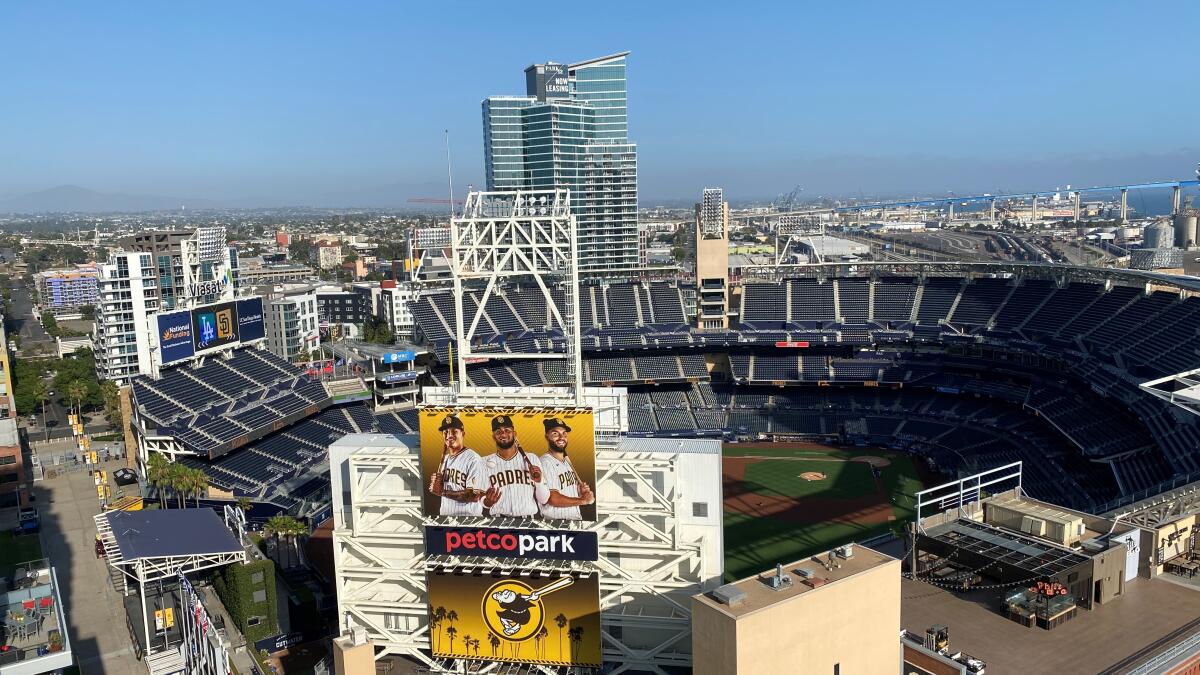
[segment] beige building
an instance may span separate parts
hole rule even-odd
[[[703,191],[702,200],[695,208],[696,277],[697,291],[697,327],[701,329],[725,329],[729,327],[728,314],[729,274],[728,270],[729,218],[729,205],[723,198],[723,191],[719,188],[707,188]]]
[[[900,664],[901,561],[864,547],[853,545],[783,566],[778,570],[725,585],[713,592],[692,596],[692,636],[695,674],[700,675],[794,675],[799,673],[817,675],[885,674],[898,672]]]

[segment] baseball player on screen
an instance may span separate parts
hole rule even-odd
[[[490,516],[536,516],[539,512],[539,505],[545,503],[549,493],[543,481],[542,470],[537,456],[527,454],[517,441],[511,417],[505,415],[498,415],[490,421],[497,451],[484,459],[487,491],[483,498],[483,506],[488,508]]]
[[[464,425],[457,415],[451,414],[445,417],[438,429],[443,434],[443,446],[442,459],[438,469],[431,477],[429,491],[433,494],[441,497],[439,514],[443,516],[482,516],[485,479],[483,461],[474,450],[464,447]]]
[[[590,486],[581,480],[567,454],[568,435],[571,431],[565,420],[558,418],[549,418],[543,421],[548,450],[540,458],[541,466],[545,475],[545,482],[549,492],[548,500],[540,506],[541,515],[547,519],[582,520],[580,506],[593,504],[595,500]]]

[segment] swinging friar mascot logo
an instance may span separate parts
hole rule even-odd
[[[573,577],[560,578],[535,590],[521,580],[509,579],[496,583],[484,594],[482,611],[485,623],[492,632],[506,640],[517,642],[526,640],[534,636],[543,626],[546,613],[541,599],[549,594],[567,587],[574,583]]]

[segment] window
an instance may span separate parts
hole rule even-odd
[[[8,455],[6,456],[0,456],[0,466],[10,465],[15,464],[17,459],[15,455]]]
[[[257,590],[253,592],[252,599],[255,603],[265,602],[267,598],[266,591],[264,590]]]
[[[700,518],[708,518],[708,504],[705,502],[693,502],[692,507],[692,511],[693,517]]]

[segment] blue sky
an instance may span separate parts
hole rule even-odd
[[[638,144],[643,206],[662,198],[691,197],[706,185],[722,185],[735,197],[769,196],[805,184],[805,195],[1028,189],[1069,182],[1084,184],[1189,177],[1200,156],[1200,60],[1194,47],[1200,31],[1200,2],[1156,3],[1151,10],[1126,3],[721,3],[712,7],[643,1],[635,3],[109,3],[5,3],[0,6],[0,87],[5,101],[0,136],[0,198],[68,183],[103,191],[298,203],[312,196],[396,183],[437,191],[445,178],[442,129],[451,129],[456,184],[482,180],[480,100],[490,94],[523,94],[523,68],[533,61],[572,61],[629,49],[630,135]]]

